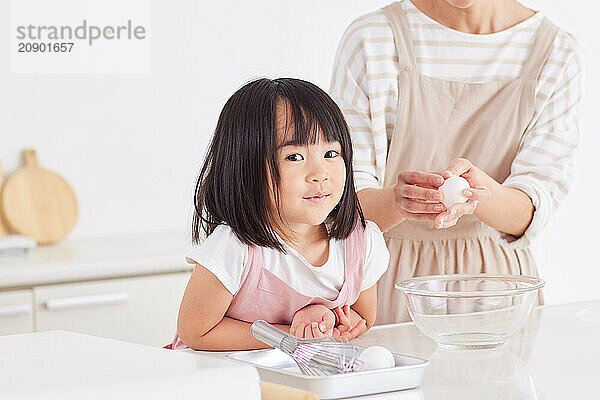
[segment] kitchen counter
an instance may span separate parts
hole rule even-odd
[[[64,331],[50,331],[41,333],[0,336],[0,399],[23,400],[27,399],[62,400],[126,400],[143,399],[147,400],[186,399],[229,399],[260,400],[260,390],[258,373],[253,367],[207,357],[200,357],[180,352]]]
[[[420,388],[408,391],[361,397],[371,399],[443,399],[480,400],[499,399],[503,400],[522,399],[589,399],[598,398],[600,374],[600,301],[535,307],[525,327],[509,339],[503,347],[491,350],[442,350],[431,340],[422,334],[413,323],[408,323],[375,327],[352,343],[363,346],[383,345],[393,352],[420,357],[431,361],[426,370],[423,384]]]
[[[600,301],[535,307],[525,327],[509,339],[503,347],[491,350],[441,350],[411,323],[398,324],[375,327],[352,343],[363,346],[381,345],[396,353],[416,356],[430,360],[422,386],[411,390],[359,397],[355,399],[459,399],[463,400],[580,399],[596,399],[600,375]],[[61,331],[48,332],[0,337],[0,398],[22,399],[39,398],[42,393],[44,399],[97,398],[127,399],[132,398],[174,398],[176,394],[190,394],[204,398],[260,398],[256,368],[223,360],[223,352],[172,351]]]
[[[375,327],[351,343],[361,346],[381,345],[393,352],[426,359],[431,362],[426,369],[423,384],[417,389],[366,396],[355,397],[351,399],[446,400],[452,399],[461,400],[511,400],[538,399],[542,400],[567,399],[598,399],[600,375],[600,300],[596,301],[538,307],[534,308],[524,328],[509,338],[504,347],[488,350],[442,350],[430,339],[422,334],[412,322]],[[221,358],[224,353],[195,352],[191,349],[184,352]]]
[[[36,285],[83,281],[186,271],[192,271],[192,266],[186,263],[185,256],[192,248],[190,239],[185,233],[166,232],[162,233],[138,234],[93,238],[67,239],[49,246],[41,246],[26,253],[0,254],[0,290],[27,287]]]

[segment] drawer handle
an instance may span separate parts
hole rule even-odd
[[[128,293],[124,292],[122,293],[114,293],[77,297],[73,297],[50,299],[45,302],[45,305],[48,310],[62,310],[66,309],[90,307],[122,304],[128,302],[129,297]]]
[[[0,317],[12,317],[19,316],[28,315],[32,313],[32,308],[31,304],[15,304],[13,305],[0,306]]]

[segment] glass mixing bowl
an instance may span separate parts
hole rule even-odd
[[[426,335],[435,341],[441,348],[462,349],[486,349],[502,345],[508,337],[523,326],[536,300],[539,291],[546,283],[541,279],[527,276],[482,274],[455,274],[418,277],[398,282],[394,286],[406,295],[408,310],[417,327]]]

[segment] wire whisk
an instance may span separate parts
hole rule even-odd
[[[349,373],[358,369],[362,366],[363,362],[357,358],[361,351],[359,348],[344,342],[341,338],[326,337],[309,339],[298,338],[274,326],[263,320],[258,320],[251,325],[251,333],[254,338],[268,345],[276,348],[288,354],[296,363],[304,375],[318,376]]]

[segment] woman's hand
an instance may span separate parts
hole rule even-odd
[[[288,333],[300,338],[312,338],[326,336],[333,336],[333,331],[335,323],[335,316],[333,311],[322,305],[308,305],[298,311],[294,314],[290,328]]]
[[[394,189],[395,201],[405,219],[423,221],[434,221],[438,215],[445,210],[445,206],[441,202],[443,199],[443,194],[436,189],[443,184],[444,179],[441,175],[433,173],[427,173],[419,171],[401,171],[398,176],[398,181]]]
[[[462,158],[458,158],[451,161],[448,167],[442,174],[443,178],[447,179],[454,175],[462,177],[468,181],[471,188],[464,190],[462,194],[469,199],[467,202],[453,205],[435,217],[435,224],[438,229],[451,227],[456,224],[459,218],[466,214],[474,214],[478,201],[487,201],[491,199],[491,192],[484,184],[488,178],[486,174],[474,165],[469,160]]]
[[[333,311],[337,317],[338,323],[333,330],[333,337],[340,337],[348,341],[353,339],[367,331],[366,320],[362,319],[357,323],[353,327],[350,317],[350,305],[345,305],[342,307],[337,307],[333,309]]]

